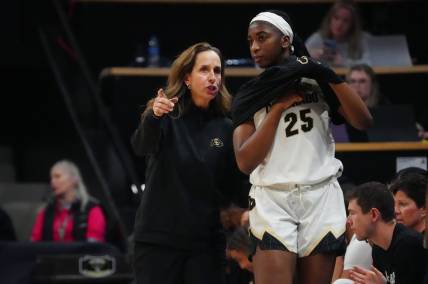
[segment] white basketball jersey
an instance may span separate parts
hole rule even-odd
[[[330,177],[340,175],[343,167],[341,162],[335,158],[335,143],[330,128],[330,124],[329,107],[325,101],[323,96],[318,92],[305,94],[304,100],[284,111],[279,122],[272,147],[262,163],[250,174],[250,181],[253,185],[271,187],[281,189],[283,185],[296,184],[308,185],[318,183]],[[267,108],[262,108],[253,117],[256,129],[260,126],[266,115],[268,110]]]

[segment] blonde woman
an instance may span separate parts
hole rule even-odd
[[[356,6],[350,1],[341,0],[336,2],[330,9],[324,18],[321,25],[320,29],[308,38],[305,43],[311,56],[316,59],[320,60],[335,66],[349,66],[358,63],[366,63],[370,64],[368,43],[370,35],[366,32],[362,31],[360,18]]]
[[[57,162],[52,166],[50,174],[51,178],[50,182],[53,191],[53,195],[51,199],[43,209],[38,214],[33,229],[31,237],[31,241],[50,241],[67,242],[78,241],[101,242],[105,241],[106,228],[107,224],[105,215],[101,207],[97,201],[89,195],[78,168],[72,161],[62,160]]]

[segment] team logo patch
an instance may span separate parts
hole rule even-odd
[[[390,274],[389,275],[387,271],[385,271],[385,272],[387,283],[395,284],[396,282],[395,272],[393,272]]]
[[[210,147],[215,147],[220,148],[224,146],[224,145],[223,141],[219,138],[215,138],[211,139],[210,143]]]
[[[307,56],[300,56],[302,57],[297,57],[297,59],[296,59],[299,63],[303,64],[307,64],[308,63],[308,59]]]

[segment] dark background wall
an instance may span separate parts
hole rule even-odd
[[[68,143],[76,140],[75,131],[66,112],[51,73],[48,67],[38,39],[37,30],[37,10],[33,10],[26,1],[4,1],[0,10],[0,25],[2,40],[0,55],[0,68],[2,87],[2,99],[0,115],[0,122],[1,134],[0,143],[13,147],[18,180],[25,181],[47,181],[49,168],[52,162],[61,157],[74,156],[73,151],[80,151],[76,148],[71,149]]]
[[[280,9],[289,13],[293,20],[298,34],[305,38],[315,31],[331,3],[303,4],[151,4],[80,3],[75,1],[61,1],[64,5],[70,24],[90,69],[91,75],[96,79],[104,67],[132,65],[138,47],[144,57],[149,37],[154,34],[159,38],[162,57],[171,61],[183,49],[198,41],[208,41],[222,50],[226,58],[249,58],[246,36],[248,21],[260,11],[268,9]],[[3,2],[0,11],[0,32],[2,39],[0,46],[0,70],[2,91],[0,109],[0,145],[5,145],[13,148],[18,181],[48,181],[49,168],[54,161],[64,158],[72,159],[82,167],[85,180],[91,183],[94,173],[60,93],[40,43],[38,31],[39,25],[55,23],[51,1],[16,0]],[[392,1],[379,3],[361,3],[360,8],[364,23],[364,29],[376,35],[404,33],[407,37],[411,55],[415,64],[428,64],[428,42],[424,32],[428,26],[427,1]],[[111,82],[96,81],[101,88],[114,88],[116,82],[129,87],[121,90],[120,97],[104,92],[103,99],[119,129],[126,145],[126,137],[138,123],[139,107],[148,97],[153,95],[156,88],[164,84],[163,77],[146,82],[120,82],[115,79]],[[421,106],[426,106],[426,74],[384,76],[380,77],[382,91],[396,103],[412,101]],[[246,78],[232,80],[231,87],[233,92]],[[121,117],[126,117],[125,124],[121,123]],[[135,90],[141,90],[141,98]]]
[[[108,65],[124,65],[129,64],[138,45],[142,45],[144,51],[150,35],[158,35],[162,55],[170,59],[174,58],[181,50],[198,41],[208,41],[222,50],[226,58],[236,58],[249,57],[246,41],[246,32],[249,20],[261,11],[269,9],[281,9],[288,13],[292,19],[297,33],[305,39],[317,29],[324,15],[332,3],[254,4],[137,4],[87,3],[76,5],[73,9],[73,22],[76,34],[91,65],[99,68]],[[426,14],[427,10],[427,3],[419,1],[393,1],[380,3],[360,3],[359,5],[364,24],[364,29],[376,35],[405,33],[407,37],[411,53],[417,63],[427,62],[428,45],[420,31],[424,27],[428,26]]]

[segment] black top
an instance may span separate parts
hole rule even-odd
[[[304,77],[316,80],[320,88],[331,111],[330,115],[333,123],[340,124],[344,122],[343,117],[337,113],[340,103],[334,92],[327,82],[331,82],[337,84],[343,82],[343,79],[336,75],[331,69],[317,61],[309,57],[304,57],[300,58],[293,56],[288,56],[281,64],[270,67],[266,69],[261,73],[241,86],[232,103],[232,116],[234,128],[245,122],[252,119],[253,115],[262,108],[268,105],[278,98],[287,93],[287,91],[299,89],[300,79]]]
[[[425,274],[425,278],[423,284],[428,284],[428,252],[427,252],[428,250],[426,250],[426,265]]]
[[[368,142],[368,136],[366,131],[357,129],[348,123],[345,123],[345,125],[349,139],[349,142]]]
[[[16,236],[12,221],[9,215],[1,208],[0,209],[0,241],[14,241],[16,240]]]
[[[248,178],[241,174],[237,168],[233,152],[232,139],[232,125],[230,119],[217,115],[213,112],[201,110],[193,106],[177,120],[166,115],[159,119],[150,114],[145,117],[136,131],[132,139],[133,148],[137,155],[146,156],[146,179],[145,188],[135,221],[135,241],[167,245],[179,248],[190,249],[196,249],[217,247],[223,249],[224,241],[220,221],[219,208],[227,204],[232,195],[246,194],[245,182]]]
[[[88,202],[81,211],[81,201],[77,200],[72,203],[70,210],[73,217],[73,232],[72,230],[73,239],[77,241],[87,241],[86,237],[88,226],[88,215],[91,209],[97,206],[101,207],[98,201],[92,198]],[[42,241],[53,241],[53,227],[55,216],[56,206],[58,206],[56,199],[51,199],[46,206],[44,216],[42,234]]]
[[[387,283],[394,284],[399,284],[422,283],[426,266],[425,251],[423,247],[423,240],[421,234],[408,228],[401,224],[397,224],[394,229],[392,240],[390,246],[386,251],[377,245],[373,245],[372,254],[373,264],[378,270],[382,272],[387,279]]]

